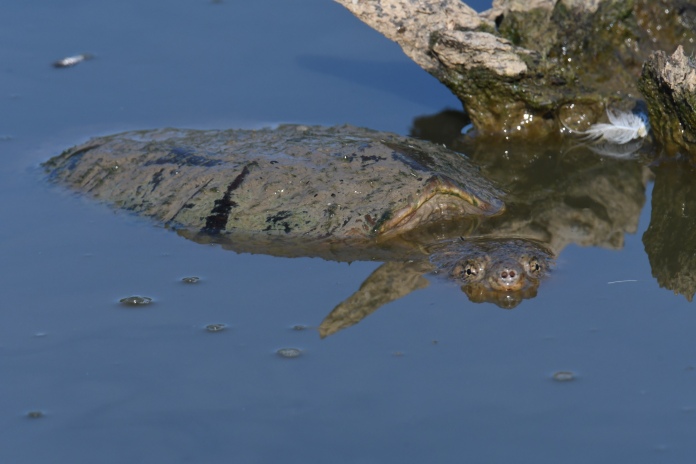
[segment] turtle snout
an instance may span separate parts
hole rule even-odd
[[[518,290],[523,286],[523,272],[518,266],[510,265],[502,265],[492,276],[491,287],[497,290],[509,291]]]
[[[515,270],[516,269],[503,269],[505,270],[501,271],[500,278],[506,283],[511,283],[516,280],[517,280],[518,276],[518,275]]]
[[[500,271],[499,278],[502,283],[507,286],[514,285],[518,280],[519,282],[520,274],[516,269],[512,268],[505,268]]]

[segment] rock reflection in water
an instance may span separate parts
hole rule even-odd
[[[487,236],[520,237],[537,240],[545,244],[556,254],[572,243],[583,246],[598,246],[617,250],[623,247],[625,233],[636,233],[640,212],[645,202],[645,187],[653,174],[639,161],[604,158],[581,146],[567,152],[566,141],[558,137],[532,143],[516,140],[512,143],[498,140],[471,138],[452,132],[450,142],[444,142],[448,147],[467,154],[481,169],[483,174],[507,190],[506,204],[508,208],[505,214],[486,222],[477,232]],[[423,117],[415,120],[413,131],[426,139],[431,132],[431,118]],[[438,126],[442,127],[442,113],[432,117]],[[436,131],[438,138],[443,141],[442,132]]]
[[[684,162],[667,161],[654,168],[655,178],[652,196],[652,212],[649,226],[643,236],[643,243],[650,262],[652,273],[660,286],[671,290],[686,297],[688,301],[692,301],[696,290],[696,226],[696,168]]]

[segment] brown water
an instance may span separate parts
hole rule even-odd
[[[487,172],[517,194],[516,214],[500,230],[553,235],[558,253],[556,270],[540,287],[538,296],[511,310],[469,302],[455,285],[433,277],[429,286],[379,309],[358,324],[322,340],[315,329],[336,305],[352,294],[380,263],[339,263],[307,258],[288,259],[235,253],[185,240],[171,232],[48,185],[37,164],[88,137],[124,130],[170,126],[202,128],[257,127],[279,122],[357,125],[408,134],[419,117],[459,106],[455,98],[387,41],[332,2],[311,1],[294,10],[289,2],[114,2],[43,2],[6,7],[0,17],[0,215],[0,289],[0,463],[232,462],[253,463],[300,462],[373,463],[398,462],[584,463],[589,462],[690,463],[696,450],[696,351],[693,340],[696,317],[692,302],[657,283],[689,293],[694,244],[692,173],[670,163],[648,169],[642,162],[609,160],[584,151],[541,146],[462,146]],[[52,69],[52,61],[86,51],[96,58],[68,69]],[[126,308],[117,301],[133,295],[152,297],[152,305]],[[279,348],[299,348],[302,356],[286,359],[275,354]],[[573,372],[572,381],[553,380],[554,372]],[[225,330],[207,331],[208,324],[225,324]],[[187,276],[201,277],[195,285],[181,282]]]

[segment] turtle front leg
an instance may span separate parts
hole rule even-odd
[[[432,271],[432,264],[422,261],[415,262],[386,262],[379,267],[366,279],[355,293],[334,308],[328,316],[324,319],[319,327],[320,337],[324,338],[357,323],[384,305],[403,297],[414,291],[428,286],[429,282],[423,275]]]

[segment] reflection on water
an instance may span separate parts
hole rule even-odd
[[[2,212],[3,308],[0,328],[1,414],[0,463],[240,462],[244,463],[533,462],[689,463],[693,461],[696,365],[693,337],[696,316],[686,299],[656,286],[639,236],[627,236],[624,253],[571,246],[563,250],[555,272],[540,284],[537,297],[508,312],[490,304],[471,304],[455,285],[426,276],[430,286],[387,305],[356,326],[320,341],[315,329],[330,310],[350,296],[379,265],[361,261],[351,265],[307,258],[287,259],[236,253],[193,243],[143,221],[112,213],[89,200],[58,192],[25,169],[95,134],[164,126],[205,128],[260,127],[274,121],[330,124],[348,123],[402,133],[414,117],[458,102],[418,65],[393,68],[397,92],[387,92],[381,82],[349,81],[305,65],[300,56],[330,56],[348,62],[407,62],[400,50],[333,2],[224,2],[50,2],[5,2],[0,21],[3,87],[0,129]],[[99,59],[60,71],[49,66],[53,60],[87,50],[97,53]],[[140,310],[117,304],[120,298],[139,295],[153,298],[155,303]],[[604,282],[628,277],[640,282],[609,286]],[[638,231],[642,234],[650,220],[644,209]],[[201,277],[197,284],[184,284],[182,277]],[[418,98],[403,95],[417,87]]]
[[[645,201],[645,189],[648,181],[654,179],[650,225],[644,235],[643,240],[653,274],[660,286],[681,294],[691,302],[696,291],[696,216],[696,168],[684,161],[664,160],[648,168],[645,160],[621,160],[600,156],[590,147],[576,146],[567,151],[567,141],[556,139],[544,144],[528,144],[518,140],[513,143],[491,140],[476,140],[460,135],[467,119],[456,111],[446,111],[430,117],[423,117],[415,119],[412,135],[436,140],[468,155],[482,167],[482,172],[510,192],[507,213],[488,222],[479,232],[492,235],[529,237],[544,242],[557,254],[570,244],[618,249],[623,248],[624,236],[636,232],[639,215]],[[448,128],[450,133],[443,133],[443,127]]]
[[[481,303],[486,302],[493,303],[502,308],[513,309],[523,300],[536,296],[538,286],[552,262],[552,253],[536,241],[519,239],[494,239],[485,236],[474,238],[460,238],[441,241],[425,247],[426,258],[403,261],[388,261],[375,270],[362,284],[355,293],[335,307],[320,325],[319,331],[322,338],[355,324],[381,307],[414,291],[428,286],[429,281],[423,276],[428,273],[439,274],[458,283],[462,291],[472,302]],[[428,237],[421,232],[415,236]]]
[[[640,213],[645,202],[645,190],[651,175],[650,171],[638,161],[619,160],[599,157],[587,149],[579,149],[563,154],[561,144],[551,141],[545,146],[516,143],[514,147],[484,143],[470,148],[469,152],[476,162],[481,164],[485,174],[509,190],[508,214],[488,223],[487,233],[522,236],[536,239],[545,243],[557,254],[570,244],[618,249],[623,247],[625,234],[636,233]]]
[[[521,234],[495,234],[484,230],[487,218],[504,215],[505,194],[489,182],[465,157],[437,145],[349,126],[337,127],[282,125],[275,129],[213,131],[161,130],[128,132],[94,139],[68,150],[44,163],[50,179],[129,211],[159,220],[197,243],[215,243],[232,250],[281,256],[318,256],[327,259],[395,262],[376,271],[354,296],[331,312],[332,327],[345,327],[360,314],[364,315],[423,286],[423,273],[433,272],[456,281],[473,302],[491,302],[508,309],[537,294],[536,289],[554,257],[541,240]],[[336,329],[326,329],[321,335],[328,335]]]
[[[461,113],[446,111],[434,116],[415,119],[413,133],[467,154],[477,166],[447,173],[461,175],[460,181],[476,192],[482,188],[474,186],[483,176],[504,189],[505,213],[488,217],[448,218],[446,222],[433,222],[398,235],[367,238],[332,232],[319,238],[302,233],[263,234],[251,228],[240,233],[233,224],[221,235],[182,221],[178,234],[199,243],[215,243],[234,251],[294,257],[311,256],[340,261],[381,261],[385,263],[371,274],[354,294],[334,308],[320,327],[320,335],[326,336],[356,323],[386,304],[428,285],[427,274],[439,275],[460,284],[462,291],[473,303],[489,302],[506,309],[516,308],[523,300],[536,297],[542,279],[556,257],[570,244],[618,249],[623,247],[625,235],[636,232],[648,182],[654,175],[644,161],[601,156],[592,149],[575,144],[569,150],[569,141],[560,137],[533,143],[475,138],[459,133],[467,120]],[[690,168],[671,163],[656,167],[657,185],[653,205],[653,220],[644,240],[660,285],[682,293],[691,301],[695,285],[688,270],[691,254],[675,243],[689,242],[693,228],[689,222],[689,189],[680,188],[692,174]],[[421,160],[417,143],[406,147],[381,140],[381,145],[373,141],[370,149],[387,148],[382,159],[409,157],[411,164]],[[124,160],[135,154],[138,161],[161,156],[160,151],[142,152],[136,146],[133,153],[119,160],[119,176],[134,168]],[[68,153],[67,175],[71,177],[73,156],[89,170],[92,155],[88,148]],[[244,155],[256,164],[274,154],[257,148]],[[321,149],[306,148],[319,163],[335,163],[333,158]],[[331,139],[333,150],[352,150],[349,139]],[[231,155],[212,155],[215,166],[224,165],[227,156],[238,162],[236,151]],[[283,138],[276,140],[284,157],[291,152]],[[167,157],[165,162],[185,169],[177,157]],[[192,136],[205,145],[208,134],[195,132]],[[265,135],[271,138],[284,133],[279,129]],[[265,170],[259,179],[264,179],[274,171]],[[187,207],[193,208],[195,201],[188,197]],[[241,207],[235,217],[242,217],[246,209]],[[307,218],[318,222],[323,220],[315,215]],[[102,186],[109,191],[105,175]],[[234,172],[220,169],[224,175]]]
[[[517,236],[535,239],[545,243],[557,254],[571,243],[583,246],[598,246],[614,249],[623,247],[624,233],[636,233],[639,214],[645,202],[645,188],[651,176],[650,170],[637,160],[619,160],[600,156],[585,147],[577,146],[568,151],[568,142],[560,138],[551,138],[542,142],[528,143],[518,139],[511,142],[492,139],[472,139],[453,132],[448,143],[440,132],[438,139],[453,149],[466,153],[480,167],[486,176],[508,191],[506,214],[488,222],[479,232],[496,236]],[[418,126],[411,131],[427,138],[430,133],[430,118],[420,117],[415,122]],[[442,113],[433,117],[437,128],[442,127]]]
[[[696,169],[685,162],[669,161],[654,167],[655,177],[652,199],[652,213],[649,227],[643,236],[644,247],[650,261],[652,272],[660,286],[685,296],[688,301],[692,301],[696,288],[696,225],[696,173]]]

